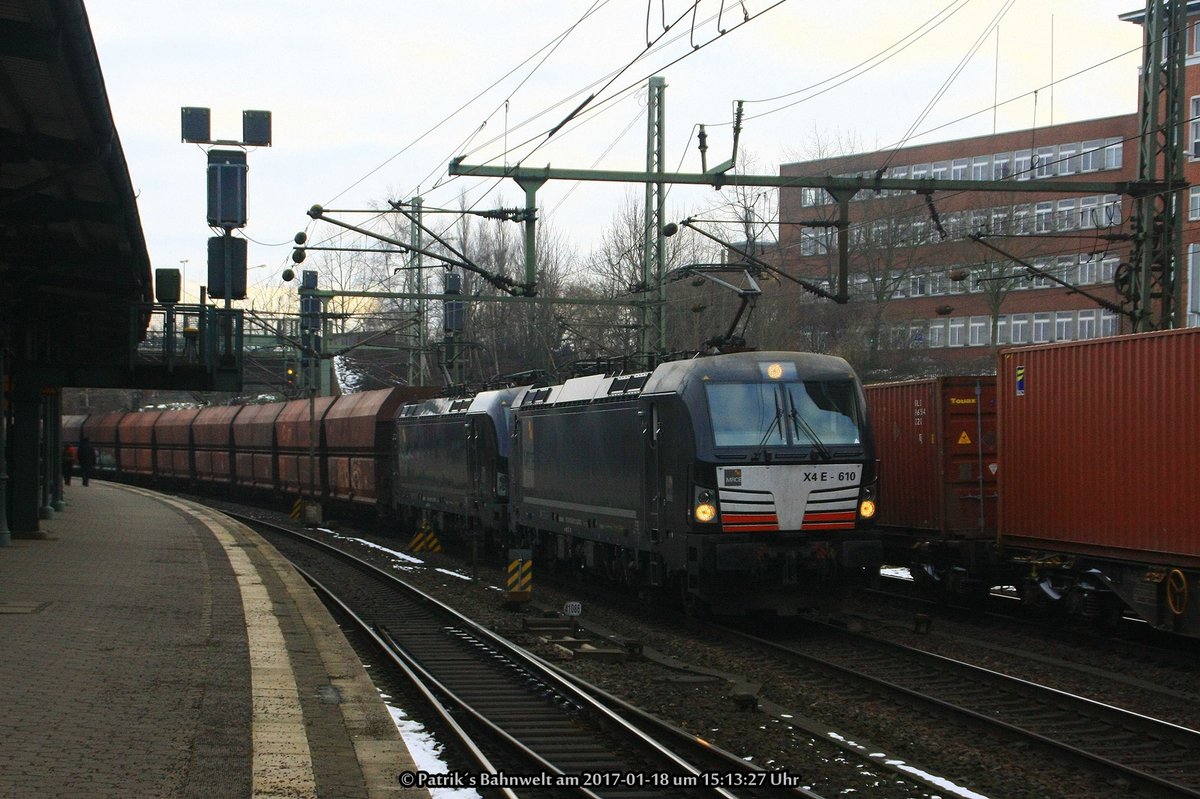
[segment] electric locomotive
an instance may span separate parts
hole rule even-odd
[[[666,588],[693,610],[732,616],[761,611],[787,615],[833,606],[852,576],[871,573],[880,564],[880,544],[869,526],[875,510],[876,466],[872,435],[861,386],[851,367],[842,358],[804,353],[742,352],[664,363],[648,374],[576,377],[560,385],[524,388],[513,402],[512,447],[508,461],[512,540],[534,549],[534,561],[593,571],[630,586]]]
[[[392,448],[393,461],[391,510],[403,525],[414,529],[419,519],[429,520],[438,531],[448,537],[482,534],[482,540],[472,539],[494,555],[507,544],[508,516],[508,469],[509,431],[512,400],[523,388],[506,388],[458,398],[435,398],[403,406],[396,417]]]

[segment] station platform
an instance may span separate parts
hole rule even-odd
[[[0,554],[0,797],[428,797],[426,790],[400,787],[397,775],[417,767],[359,659],[315,593],[272,547],[243,525],[200,505],[98,480],[85,487],[76,481],[66,488],[67,509],[42,523],[42,540],[16,540]]]

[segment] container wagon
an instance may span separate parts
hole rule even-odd
[[[869,385],[864,390],[870,412],[880,466],[880,508],[876,521],[883,543],[886,563],[907,567],[921,589],[947,599],[977,599],[990,588],[995,570],[998,459],[996,421],[996,377],[979,375],[929,379]]]
[[[1200,328],[1007,350],[998,356],[999,442],[1001,452],[999,521],[1000,543],[1015,565],[1026,599],[1062,603],[1071,611],[1103,619],[1129,608],[1158,628],[1200,636],[1200,493],[1195,486],[1200,470],[1200,417],[1195,406],[1200,394]]]

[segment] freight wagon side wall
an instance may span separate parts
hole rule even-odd
[[[199,413],[201,409],[186,409],[164,412],[155,423],[154,433],[157,450],[156,475],[163,477],[178,478],[188,478],[192,477],[191,434],[191,425],[194,419]]]
[[[324,493],[324,484],[321,461],[324,456],[323,417],[335,400],[331,397],[320,397],[313,400],[295,400],[288,402],[276,418],[275,431],[278,450],[278,469],[280,489],[293,495],[313,492]]]
[[[1200,536],[1196,535],[1200,498],[1194,482],[1200,471],[1200,417],[1195,406],[1200,394],[1200,328],[1003,351],[999,360],[1001,475],[1001,533],[1005,544],[1174,565],[1200,564]]]
[[[281,402],[245,406],[238,415],[231,429],[235,451],[235,475],[238,484],[257,489],[270,490],[276,488],[275,422],[285,405]]]
[[[136,474],[142,476],[152,476],[154,472],[154,427],[162,412],[158,411],[129,413],[121,419],[118,428],[118,434],[121,444],[119,459],[120,471],[125,474]]]
[[[327,452],[328,490],[331,497],[373,506],[381,495],[386,495],[391,481],[384,476],[390,474],[387,454],[390,448],[393,420],[402,402],[399,389],[382,389],[339,397],[326,414],[324,421]]]

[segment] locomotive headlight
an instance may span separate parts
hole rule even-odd
[[[859,512],[861,517],[865,519],[870,519],[876,514],[876,503],[870,499],[864,499],[860,504]]]
[[[696,486],[694,492],[693,514],[696,521],[702,523],[708,523],[713,521],[717,518],[716,495],[712,489]]]

